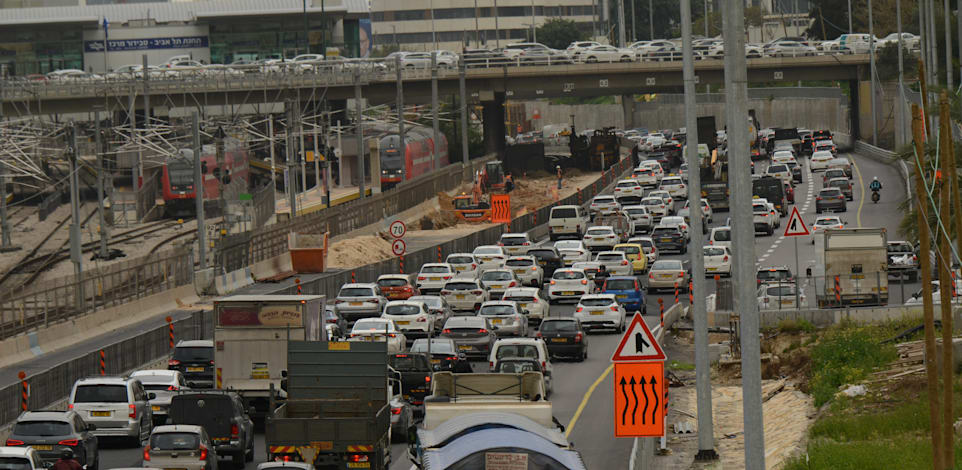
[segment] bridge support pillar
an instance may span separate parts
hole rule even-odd
[[[857,80],[849,80],[849,97],[850,101],[849,106],[849,117],[850,133],[852,140],[852,145],[860,139],[861,130],[860,113],[860,82]]]
[[[621,101],[623,112],[623,129],[632,129],[636,127],[635,120],[635,113],[636,107],[633,95],[629,94],[621,95]]]
[[[505,138],[506,132],[504,114],[505,92],[495,92],[481,90],[480,95],[483,111],[483,139],[486,154],[494,153],[503,154],[505,147]]]

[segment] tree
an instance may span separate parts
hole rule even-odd
[[[556,18],[552,18],[547,20],[543,25],[537,28],[537,37],[541,43],[550,48],[557,49],[565,49],[570,43],[587,39],[588,35],[580,29],[575,21]]]

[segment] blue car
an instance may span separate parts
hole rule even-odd
[[[644,294],[641,286],[636,277],[630,276],[611,276],[605,282],[602,288],[602,292],[608,294],[614,294],[618,302],[623,305],[626,311],[638,311],[646,315],[646,307]]]

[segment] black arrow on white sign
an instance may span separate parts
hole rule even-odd
[[[639,332],[634,334],[635,344],[635,348],[637,353],[642,353],[648,348],[652,346],[647,342],[644,334]]]

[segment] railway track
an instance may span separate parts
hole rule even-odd
[[[23,266],[30,262],[43,247],[63,226],[70,218],[69,216],[60,220],[53,229],[32,248],[24,254],[24,255],[13,267],[2,274],[0,274],[0,287],[14,274],[19,272]]]

